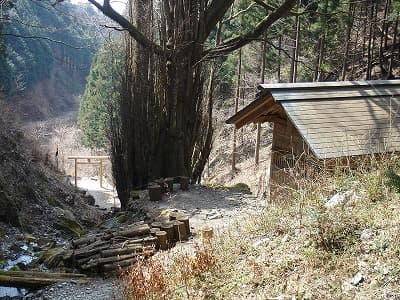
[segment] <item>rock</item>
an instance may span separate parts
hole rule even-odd
[[[64,216],[65,217],[61,217],[59,221],[58,221],[54,224],[54,228],[64,232],[65,233],[74,235],[79,236],[82,234],[83,230],[82,226],[74,220],[72,219],[70,219]]]
[[[384,267],[382,271],[382,274],[386,276],[387,275],[389,274],[391,269],[393,268],[390,267]]]
[[[223,217],[223,215],[219,213],[214,213],[216,214],[209,215],[208,218],[210,220],[219,219]]]
[[[89,205],[94,206],[95,204],[95,199],[87,190],[84,195],[85,202]]]
[[[364,229],[361,233],[360,238],[362,241],[366,241],[371,240],[373,233],[372,229],[368,228],[366,229]]]
[[[68,185],[72,186],[72,176],[68,175],[69,176],[66,176],[63,178],[63,182]]]
[[[263,238],[259,240],[258,240],[251,245],[255,248],[259,247],[259,246],[264,244],[270,242],[270,238],[266,237]]]
[[[70,195],[66,197],[65,201],[68,205],[73,206],[75,202],[75,200],[73,196]]]
[[[354,286],[356,286],[364,281],[364,279],[363,275],[359,272],[351,279],[350,283]]]
[[[332,208],[338,205],[344,205],[348,204],[353,203],[359,200],[360,198],[354,190],[349,190],[351,191],[346,191],[346,192],[342,194],[340,193],[335,194],[332,198],[325,203],[325,207],[328,208]]]

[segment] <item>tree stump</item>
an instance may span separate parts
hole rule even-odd
[[[157,228],[161,229],[162,223],[160,222],[155,222],[151,223],[151,225],[152,228]]]
[[[164,181],[167,186],[167,188],[168,192],[172,193],[173,191],[174,178],[170,177],[166,178],[165,177]]]
[[[167,186],[164,180],[165,179],[159,178],[161,179],[158,179],[154,181],[157,186],[158,184],[161,188],[161,192],[163,193],[167,192]]]
[[[201,229],[201,236],[203,243],[207,243],[210,242],[210,241],[213,236],[213,229],[210,227],[206,226]]]
[[[187,240],[187,236],[186,227],[184,223],[179,221],[174,221],[174,228],[175,238],[178,242],[179,241]]]
[[[190,228],[189,217],[184,215],[180,215],[177,219],[179,221],[184,223],[185,225],[187,235],[189,236],[191,232]]]
[[[169,216],[169,220],[172,221],[178,220],[177,219],[181,214],[178,212],[173,212],[175,211],[171,212],[170,212]]]
[[[168,248],[167,232],[163,231],[158,231],[157,233],[156,231],[157,243],[157,248],[161,250],[167,250]]]
[[[154,185],[149,185],[148,189],[150,201],[160,201],[162,198],[162,188],[161,186],[157,184],[152,184]]]
[[[174,229],[174,225],[169,222],[165,222],[167,223],[162,224],[161,229],[161,231],[165,231],[167,234],[167,238],[169,245],[172,245],[176,240],[175,241]]]
[[[188,190],[189,188],[189,177],[182,176],[181,178],[180,176],[180,186],[181,190]]]
[[[154,227],[155,228],[151,228],[150,232],[152,236],[156,236],[156,233],[160,231],[160,228]]]

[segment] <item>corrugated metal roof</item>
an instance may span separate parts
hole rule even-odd
[[[305,83],[260,85],[261,89],[269,90],[276,101],[280,103],[291,120],[317,157],[322,159],[327,158],[387,152],[400,150],[400,80],[383,81],[357,81],[351,82]]]

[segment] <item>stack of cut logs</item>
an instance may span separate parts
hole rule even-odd
[[[175,242],[187,240],[190,235],[190,231],[189,216],[176,212],[171,212],[169,216],[169,220],[162,220],[155,222],[151,223],[151,234],[157,237],[157,240],[159,249],[164,250],[168,249],[173,246]]]
[[[94,273],[108,272],[132,265],[139,259],[148,257],[154,254],[156,249],[165,250],[169,249],[178,241],[187,240],[190,234],[189,217],[181,214],[171,213],[170,220],[162,222],[152,222],[151,227],[147,224],[136,224],[130,225],[124,228],[110,229],[100,233],[92,234],[71,241],[71,245],[72,251],[70,256],[70,260],[74,266],[83,271]]]
[[[173,177],[155,180],[154,182],[149,183],[148,188],[149,195],[150,201],[160,201],[162,198],[162,194],[167,192],[172,193],[174,190],[174,184],[179,184],[181,190],[188,190],[189,186],[189,177],[182,176],[178,176],[178,177],[171,178]]]

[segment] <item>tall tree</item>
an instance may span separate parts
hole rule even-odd
[[[114,20],[129,33],[131,46],[128,58],[129,73],[123,94],[125,98],[120,104],[120,108],[118,151],[114,151],[112,156],[120,161],[115,163],[114,172],[117,183],[117,188],[123,207],[127,200],[130,190],[136,186],[142,186],[152,179],[158,177],[183,175],[192,176],[201,151],[195,151],[204,147],[203,115],[205,111],[203,99],[203,67],[205,59],[227,54],[260,37],[266,29],[288,13],[296,4],[296,0],[286,0],[279,6],[269,8],[268,12],[255,27],[212,48],[206,48],[206,41],[218,23],[233,4],[234,0],[221,1],[217,0],[199,0],[195,1],[185,0],[144,1],[134,0],[130,1],[131,13],[130,21],[116,12],[107,0],[102,4],[94,0],[88,0],[107,16]],[[142,19],[155,9],[159,12],[152,15],[155,26],[148,26],[150,19]],[[126,178],[122,181],[117,179],[122,177]],[[156,32],[151,31],[156,28]]]

